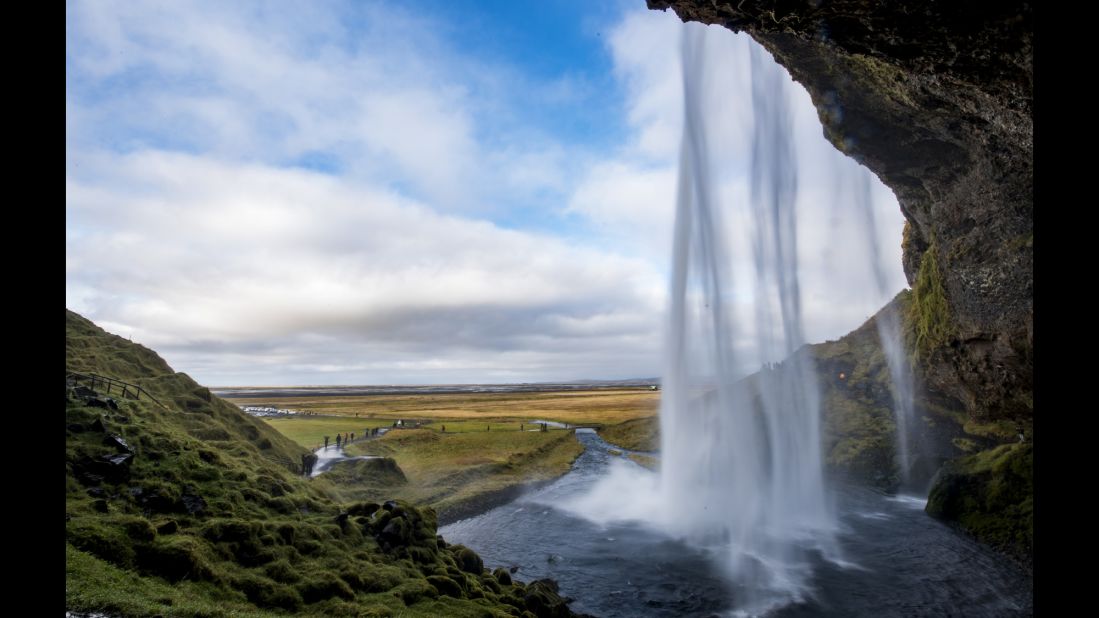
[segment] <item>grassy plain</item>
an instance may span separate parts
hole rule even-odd
[[[654,416],[658,413],[659,392],[639,389],[506,393],[318,396],[310,397],[224,398],[239,405],[269,406],[326,415],[358,417],[359,421],[366,419],[417,419],[437,421],[517,422],[531,420],[549,420],[573,425],[614,424],[636,418]]]
[[[622,422],[656,418],[660,393],[639,389],[558,392],[349,396],[242,398],[229,400],[242,405],[270,406],[315,414],[264,419],[270,426],[307,449],[323,443],[323,436],[378,427],[391,427],[395,419],[420,420],[422,428],[393,430],[380,438],[356,442],[346,451],[351,455],[375,455],[393,458],[407,478],[407,483],[386,485],[358,483],[351,469],[344,479],[337,467],[314,480],[345,500],[377,500],[393,497],[436,508],[442,518],[470,511],[525,484],[547,481],[565,473],[582,450],[572,431],[551,426],[544,432],[533,421],[552,421],[574,425],[616,426]],[[636,429],[654,425],[645,422],[628,434],[647,433]]]

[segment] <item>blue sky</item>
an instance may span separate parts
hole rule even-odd
[[[639,377],[659,374],[681,110],[678,18],[634,2],[131,2],[87,0],[67,3],[66,66],[66,305],[110,330],[156,349],[174,366],[208,385],[487,382]],[[807,331],[812,339],[834,338],[854,328],[904,284],[899,267],[900,214],[890,193],[874,181],[881,243],[889,290],[878,290],[862,275],[846,277],[842,302],[836,303],[836,282],[825,279],[829,261],[864,262],[869,253],[848,241],[851,210],[836,196],[835,179],[862,173],[824,142],[807,95],[796,86],[789,97],[797,110],[799,151],[806,162],[802,185]],[[733,204],[743,173],[742,144],[750,114],[744,70],[749,40],[712,27],[713,54],[724,59],[712,105]]]

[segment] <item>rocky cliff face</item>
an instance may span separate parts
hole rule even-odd
[[[905,319],[922,395],[916,403],[924,460],[913,473],[921,476],[953,456],[934,479],[928,510],[932,515],[955,522],[979,538],[1029,562],[1032,549],[1032,497],[1030,429],[1033,416],[1033,227],[1032,14],[1027,2],[871,2],[864,0],[742,0],[647,0],[650,9],[672,9],[683,20],[719,25],[753,36],[810,92],[829,141],[867,167],[895,192],[907,222],[903,240],[903,266],[912,290]],[[860,381],[832,384],[824,380],[829,466],[887,487],[896,478],[883,428],[889,427],[883,386],[873,379],[871,346],[859,334],[865,327],[837,342],[816,346],[814,352],[825,373],[854,372]]]
[[[896,3],[809,0],[722,2],[708,0],[647,0],[651,9],[673,9],[681,19],[721,25],[753,36],[811,93],[829,141],[876,173],[895,193],[908,222],[904,244],[904,268],[917,297],[941,288],[943,311],[928,312],[929,303],[917,303],[925,312],[912,317],[924,327],[922,376],[927,384],[956,399],[972,415],[983,420],[1029,418],[1032,413],[1032,164],[1032,22],[1029,4],[1018,2],[941,3],[928,1]]]

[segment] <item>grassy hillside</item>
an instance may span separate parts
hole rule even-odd
[[[658,415],[644,418],[634,419],[612,425],[605,426],[597,430],[600,437],[610,443],[629,450],[652,452],[659,450],[660,446],[659,421]]]
[[[401,502],[343,504],[321,485],[298,476],[303,447],[216,397],[182,373],[175,373],[155,352],[108,333],[69,310],[66,314],[66,372],[97,373],[142,386],[160,402],[124,400],[67,387],[66,412],[66,609],[129,616],[263,616],[293,614],[312,616],[561,616],[565,606],[548,582],[514,583],[505,571],[488,572],[475,552],[437,538],[435,511]]]

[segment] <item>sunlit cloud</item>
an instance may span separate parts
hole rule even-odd
[[[210,385],[249,384],[482,382],[648,377],[659,374],[682,108],[677,17],[627,6],[591,45],[609,58],[615,92],[609,95],[583,70],[538,77],[519,62],[465,53],[459,28],[399,4],[309,3],[274,7],[266,3],[85,2],[70,3],[67,17],[66,304],[107,329],[159,350],[173,366]],[[824,141],[806,93],[798,91],[798,144],[812,165],[802,182],[802,258],[808,333],[819,340],[843,335],[883,303],[877,290],[867,291],[858,225],[831,190],[836,152]],[[714,132],[723,156],[736,162],[746,131],[746,39],[727,31],[717,42],[730,60],[718,79]],[[899,215],[887,190],[876,190],[884,211],[879,221],[893,284],[899,290]],[[611,99],[623,106],[600,120],[608,130],[590,138],[574,127],[590,125]],[[723,182],[732,204],[743,189],[743,173],[730,170]]]

